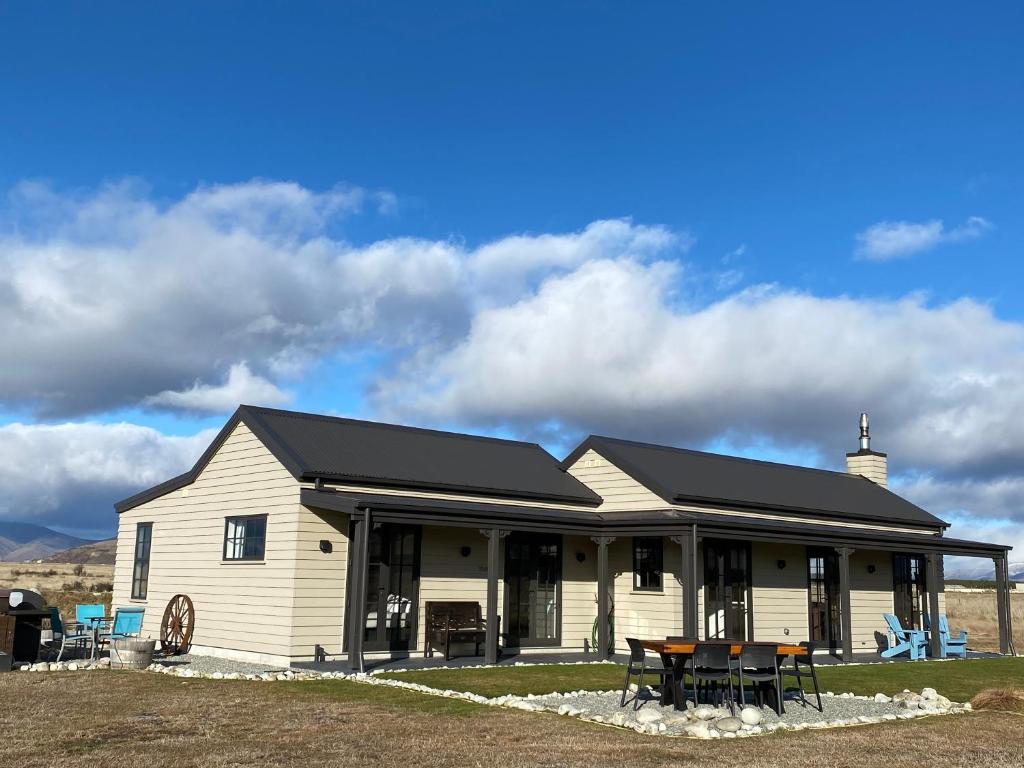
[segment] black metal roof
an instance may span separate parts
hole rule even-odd
[[[601,501],[600,497],[561,468],[559,462],[538,444],[243,405],[239,408],[191,471],[114,505],[119,513],[193,482],[239,422],[244,422],[296,479],[309,481],[318,479],[348,483],[516,498],[597,506]]]
[[[883,487],[859,475],[795,466],[591,435],[561,463],[566,469],[591,448],[668,503],[779,511],[844,520],[945,528],[947,523]]]

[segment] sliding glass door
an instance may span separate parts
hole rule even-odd
[[[561,537],[557,535],[512,533],[506,539],[505,580],[505,614],[506,646],[513,647],[560,645],[561,555]]]
[[[751,553],[749,543],[723,540],[707,540],[704,545],[704,576],[705,638],[710,639],[728,639],[743,640],[752,639],[751,570]]]
[[[841,607],[839,581],[838,554],[833,550],[821,550],[809,549],[808,556],[809,622],[810,640],[827,645],[833,651],[841,646]]]
[[[894,613],[904,628],[923,629],[924,614],[928,612],[925,605],[927,592],[925,576],[925,559],[922,555],[896,554],[893,559],[894,583]]]
[[[372,530],[369,541],[364,638],[364,649],[372,651],[387,650],[408,650],[414,643],[418,597],[420,546],[420,526],[384,524]]]

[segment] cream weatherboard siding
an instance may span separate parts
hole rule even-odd
[[[654,638],[682,634],[682,591],[679,580],[681,568],[680,547],[668,538],[663,538],[663,582],[661,591],[643,591],[634,589],[633,552],[633,537],[621,537],[609,546],[609,561],[613,579],[615,612],[614,616],[616,648],[625,652],[628,648],[625,642],[625,637]]]
[[[198,651],[275,661],[291,657],[293,625],[307,619],[295,616],[296,576],[296,551],[303,536],[298,484],[244,424],[239,424],[193,483],[120,514],[113,597],[114,606],[138,604],[146,608],[142,634],[157,638],[164,606],[175,593],[189,594],[197,611],[193,642]],[[267,514],[266,556],[262,562],[224,562],[223,557],[225,517],[248,514]],[[141,522],[153,523],[147,599],[141,602],[130,598],[136,525]]]
[[[603,498],[603,502],[598,509],[603,512],[612,511],[633,511],[662,508],[667,506],[665,501],[592,449],[585,452],[567,471]]]
[[[756,640],[787,642],[806,640],[808,636],[808,564],[806,547],[799,545],[770,544],[753,542],[751,554],[754,625],[754,636]],[[779,568],[779,560],[785,562],[785,568]]]
[[[348,533],[349,519],[347,515],[298,506],[298,535],[296,540],[294,586],[294,620],[291,640],[290,655],[298,659],[311,659],[316,644],[322,645],[328,654],[341,653],[343,645],[345,595],[349,541]],[[331,553],[321,552],[320,545],[322,539],[330,542]]]

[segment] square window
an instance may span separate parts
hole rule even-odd
[[[224,560],[263,560],[265,552],[266,526],[267,515],[236,517],[226,518],[224,551]]]

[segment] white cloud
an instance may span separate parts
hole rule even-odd
[[[166,436],[153,429],[125,423],[107,424],[86,422],[49,425],[8,424],[0,427],[0,519],[30,521],[45,525],[52,525],[87,536],[110,535],[115,524],[112,502],[142,488],[154,485],[183,472],[191,466],[213,438],[215,430],[206,430],[189,437]]]
[[[220,413],[232,410],[240,404],[247,404],[271,406],[287,403],[291,396],[266,379],[252,373],[245,361],[232,365],[224,382],[219,385],[204,384],[196,380],[189,388],[182,390],[167,390],[144,399],[144,404],[165,407],[186,411]]]
[[[674,292],[679,267],[663,261],[645,265],[626,259],[589,262],[570,274],[546,280],[535,294],[510,305],[479,311],[464,339],[445,353],[418,358],[377,388],[378,407],[398,417],[431,418],[439,422],[509,425],[520,431],[555,422],[570,436],[593,430],[695,445],[724,434],[738,441],[769,438],[779,445],[814,446],[837,467],[856,438],[855,418],[861,410],[871,411],[877,446],[889,451],[897,468],[937,471],[948,477],[1019,473],[1019,456],[1024,454],[1024,433],[1016,427],[1024,418],[1024,326],[997,320],[989,307],[969,300],[933,307],[918,295],[895,301],[824,298],[768,287],[743,292],[706,306],[690,307]]]
[[[590,430],[693,446],[724,438],[735,446],[764,445],[783,455],[790,445],[837,468],[856,438],[856,414],[870,411],[876,447],[888,451],[894,473],[913,478],[906,493],[940,514],[1021,521],[1024,402],[1024,325],[1000,320],[987,305],[968,299],[937,306],[918,295],[895,300],[816,296],[771,286],[748,289],[709,303],[690,293],[678,257],[692,245],[692,235],[624,220],[596,221],[576,232],[508,236],[473,249],[455,240],[394,238],[357,246],[337,238],[338,224],[359,209],[390,207],[389,194],[342,187],[318,193],[290,183],[256,181],[240,185],[205,186],[170,204],[157,204],[137,183],[120,183],[86,195],[61,195],[42,185],[21,185],[0,215],[0,357],[18,364],[0,366],[0,405],[51,417],[79,416],[138,404],[204,413],[229,412],[241,401],[279,404],[288,400],[282,378],[299,380],[312,363],[351,350],[383,350],[393,365],[372,380],[371,404],[380,416],[424,424],[506,428],[513,433],[569,441]],[[109,519],[112,500],[184,470],[210,438],[170,438],[140,426],[81,424],[0,427],[1,517],[31,517],[83,531]],[[960,228],[938,228],[939,242],[971,239],[990,226],[973,218]],[[880,247],[893,255],[916,237],[913,231]],[[730,263],[718,290],[730,291],[739,269]],[[32,476],[24,466],[44,467]]]
[[[201,408],[226,407],[232,387],[211,387],[231,361],[248,360],[246,389],[259,385],[260,398],[279,400],[278,377],[301,375],[308,365],[330,354],[373,347],[402,355],[449,345],[464,334],[475,306],[515,299],[549,273],[569,271],[589,259],[628,255],[644,258],[686,247],[688,238],[659,227],[637,226],[626,220],[594,222],[579,232],[512,237],[472,249],[451,241],[396,238],[355,246],[331,235],[334,223],[369,203],[391,208],[394,196],[345,186],[318,193],[293,183],[256,180],[245,184],[203,186],[171,204],[158,205],[137,182],[109,185],[90,195],[62,195],[39,183],[20,185],[0,219],[0,356],[19,364],[0,367],[0,404],[50,417],[76,416],[139,404],[179,407],[202,402]]]
[[[992,224],[982,217],[972,216],[961,226],[946,230],[943,221],[937,219],[921,223],[902,221],[876,223],[855,236],[857,243],[855,254],[858,258],[876,261],[885,261],[913,255],[936,247],[944,243],[962,242],[979,238],[992,228]]]

